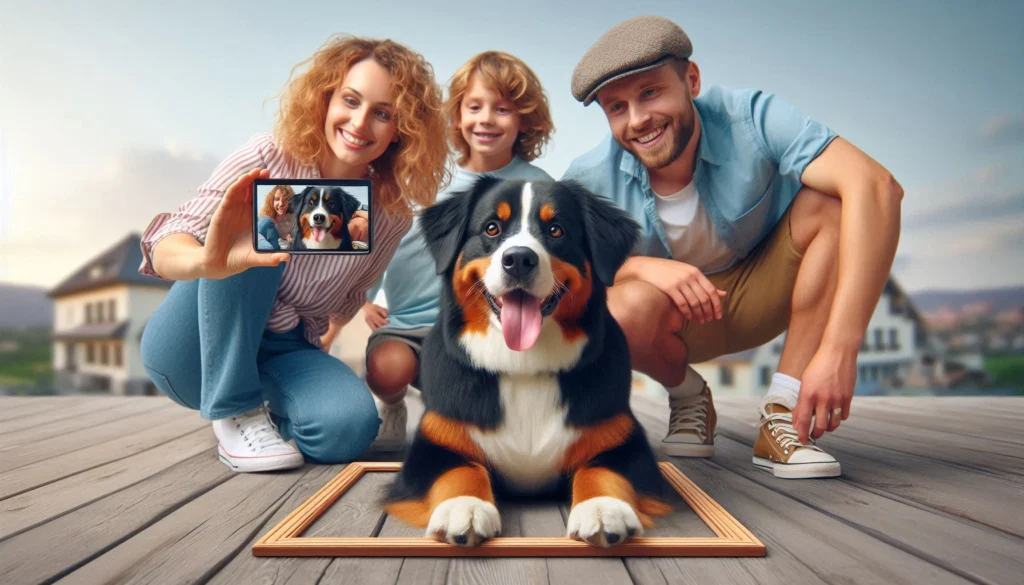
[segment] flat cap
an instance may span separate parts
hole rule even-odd
[[[692,53],[692,46],[689,38],[681,28],[669,19],[659,16],[639,16],[620,23],[606,32],[593,44],[574,69],[571,83],[572,95],[586,106],[594,100],[598,91],[607,84],[627,76],[659,67],[670,59],[688,59]]]

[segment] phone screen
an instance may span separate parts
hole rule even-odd
[[[368,254],[372,247],[372,212],[371,181],[363,179],[260,179],[253,183],[253,245],[256,252],[265,253],[284,251],[295,254]]]

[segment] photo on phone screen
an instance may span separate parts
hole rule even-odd
[[[254,222],[253,229],[253,245],[258,252],[269,253],[280,251],[301,254],[369,254],[372,245],[371,220],[371,182],[367,180],[331,179],[260,179],[253,183]]]

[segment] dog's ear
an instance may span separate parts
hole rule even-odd
[[[476,180],[468,190],[455,193],[443,201],[425,209],[420,219],[421,230],[428,248],[436,263],[436,274],[443,274],[454,261],[464,240],[470,214],[476,200],[501,180],[487,175]]]
[[[585,236],[594,274],[605,286],[612,286],[617,270],[625,263],[639,238],[640,226],[630,215],[607,199],[594,194],[577,181],[559,181],[560,185],[569,190],[580,205],[585,225]]]
[[[337,188],[332,195],[333,196],[341,198],[343,211],[345,218],[351,219],[356,211],[358,211],[361,205],[360,201],[355,197],[343,189]]]
[[[308,186],[299,193],[292,197],[289,203],[289,213],[298,214],[307,199],[308,199],[310,192],[316,188],[312,186]]]

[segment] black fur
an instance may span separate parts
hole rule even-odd
[[[326,196],[325,207],[329,214],[333,214],[342,217],[342,224],[339,235],[340,242],[335,251],[353,251],[352,239],[348,228],[348,224],[360,206],[359,200],[340,187],[328,187],[308,186],[303,191],[292,198],[289,209],[295,216],[295,225],[292,235],[292,250],[305,250],[309,249],[304,245],[301,221],[301,216],[311,211],[319,205],[321,189]]]

